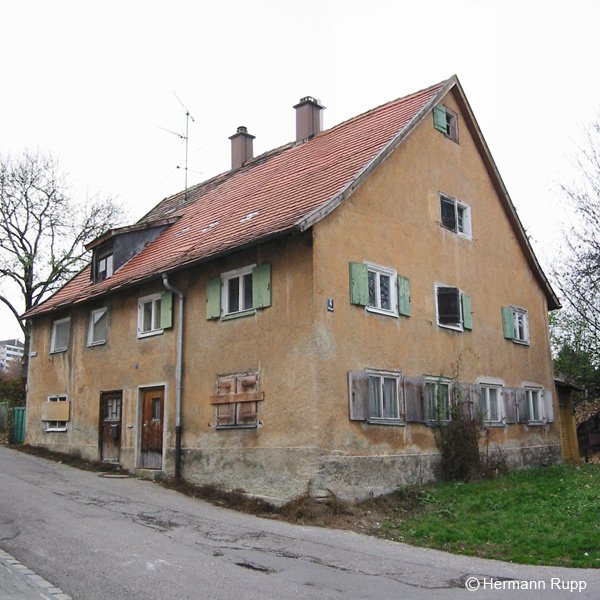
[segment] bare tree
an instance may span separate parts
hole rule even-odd
[[[573,212],[572,222],[565,236],[565,247],[560,258],[556,261],[553,275],[562,297],[565,312],[570,322],[579,321],[584,325],[587,344],[597,352],[600,347],[600,115],[587,127],[583,145],[578,149],[574,162],[576,178],[572,183],[561,185],[561,191]]]
[[[84,244],[117,224],[123,217],[123,210],[110,198],[92,198],[79,205],[70,195],[66,179],[54,158],[38,153],[24,152],[18,159],[0,158],[0,282],[2,286],[0,293],[0,301],[6,305],[20,324],[25,338],[25,361],[29,351],[29,325],[22,320],[20,315],[39,304],[81,269],[87,261]],[[11,296],[9,289],[10,284],[19,291]]]

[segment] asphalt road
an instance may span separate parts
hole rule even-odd
[[[372,538],[349,532],[297,526],[241,514],[194,500],[150,482],[133,479],[104,477],[0,447],[0,547],[77,600],[316,599],[352,599],[561,598],[600,598],[600,571],[526,566],[456,556]],[[467,590],[466,585],[479,588],[475,593]]]

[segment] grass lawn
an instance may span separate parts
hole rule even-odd
[[[397,509],[398,517],[382,522],[382,532],[387,538],[416,545],[436,548],[452,552],[521,563],[575,567],[589,567],[600,568],[600,465],[591,464],[579,466],[564,465],[510,473],[498,479],[471,483],[444,483],[419,490],[413,510]]]

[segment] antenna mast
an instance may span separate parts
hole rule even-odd
[[[163,130],[173,134],[185,141],[185,160],[184,173],[185,171],[184,179],[185,183],[184,198],[184,202],[187,201],[188,183],[188,160],[189,138],[189,121],[195,122],[194,118],[175,92],[173,93],[181,105],[186,115],[186,126],[185,135],[180,134],[170,130],[160,127]],[[178,170],[181,167],[177,166]]]

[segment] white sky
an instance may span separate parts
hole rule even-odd
[[[255,136],[254,155],[293,140],[295,133],[294,103],[307,94],[323,101],[325,128],[374,107],[457,74],[524,225],[543,264],[547,264],[560,218],[555,191],[572,152],[569,146],[600,105],[600,79],[597,68],[600,3],[596,0],[430,0],[426,2],[398,0],[256,0],[250,1],[154,0],[0,0],[0,47],[2,83],[0,98],[0,154],[17,155],[25,148],[52,152],[70,175],[76,195],[99,193],[120,198],[135,221],[163,198],[184,188],[184,142],[160,127],[184,134],[185,114],[174,91],[194,117],[189,136],[189,185],[230,168],[230,137],[243,124]],[[6,309],[0,307],[0,340],[20,334]]]

